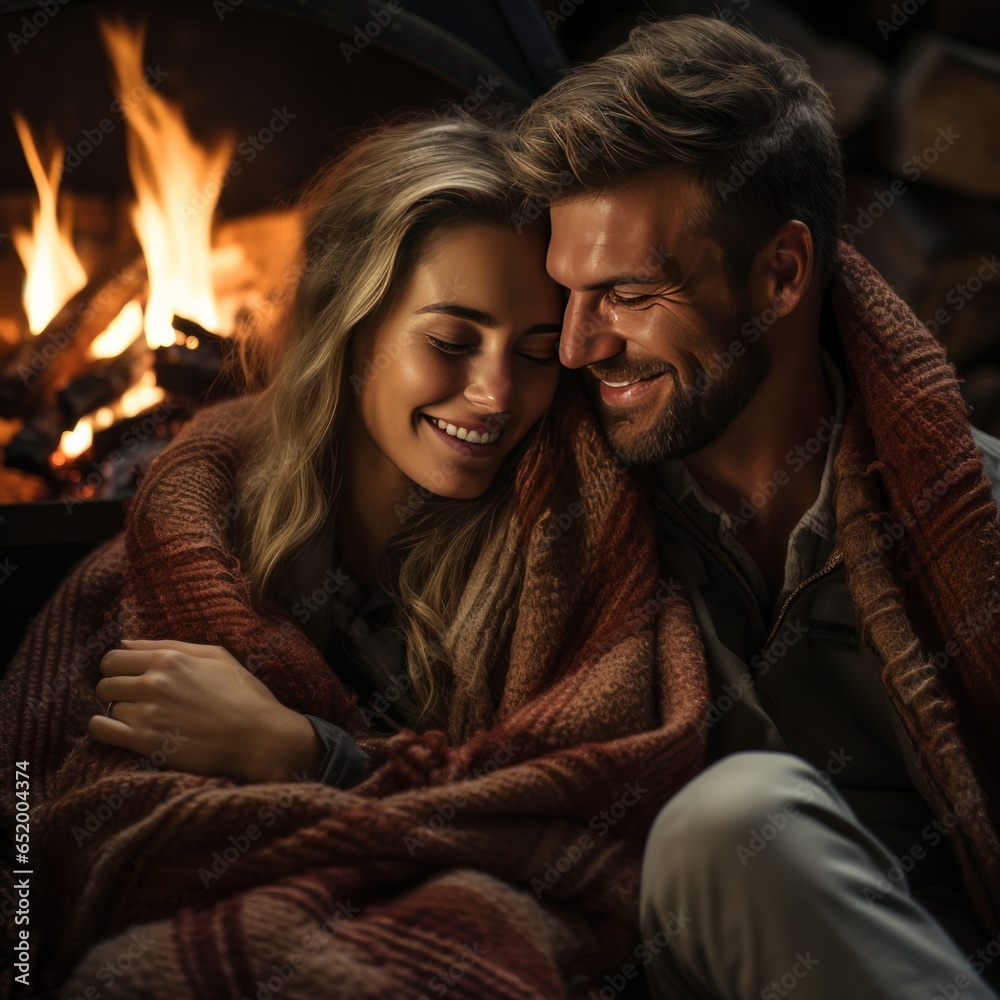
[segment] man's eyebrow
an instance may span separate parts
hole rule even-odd
[[[621,285],[650,285],[662,283],[664,275],[651,276],[646,273],[641,275],[623,274],[609,277],[601,281],[583,286],[582,291],[594,291]]]
[[[674,281],[678,279],[679,273],[676,265],[672,262],[667,262],[657,273],[651,273],[648,267],[637,273],[626,273],[610,276],[600,281],[583,286],[582,291],[596,291],[622,285],[630,285],[645,286],[661,284],[665,281]]]
[[[423,307],[415,311],[415,315],[431,313],[447,315],[466,320],[484,327],[494,328],[499,325],[497,319],[491,314],[484,311],[453,303],[437,302]],[[534,325],[526,330],[523,335],[529,335],[555,332],[560,333],[563,325],[557,323],[542,323]]]

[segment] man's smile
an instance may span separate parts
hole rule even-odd
[[[635,361],[623,368],[620,358],[618,365],[597,363],[588,367],[588,373],[596,379],[601,399],[607,406],[620,407],[635,405],[644,400],[663,382],[663,376],[674,372],[673,366],[660,359],[649,358]]]
[[[670,372],[665,371],[643,377],[620,378],[615,380],[599,379],[601,401],[609,406],[618,407],[635,405],[646,400],[664,381],[664,377]]]

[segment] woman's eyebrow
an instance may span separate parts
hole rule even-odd
[[[428,305],[416,310],[414,314],[423,314],[432,313],[448,315],[456,318],[463,319],[488,328],[494,328],[499,325],[497,320],[493,315],[481,310],[453,303],[440,302]],[[532,326],[525,331],[523,335],[541,334],[554,332],[560,333],[562,329],[562,323],[540,323]]]
[[[495,317],[484,311],[453,303],[439,302],[422,307],[414,312],[417,314],[434,313],[448,315],[459,319],[463,319],[485,327],[496,327],[498,323]]]

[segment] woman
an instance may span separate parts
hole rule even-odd
[[[557,390],[562,296],[545,271],[545,224],[520,230],[510,222],[517,206],[498,131],[467,119],[419,121],[370,134],[319,177],[307,199],[306,266],[281,354],[272,357],[273,375],[252,414],[246,437],[254,446],[242,471],[243,502],[238,528],[246,569],[259,603],[272,591],[326,651],[336,673],[372,700],[391,687],[406,686],[383,722],[424,727],[440,725],[448,686],[448,655],[440,645],[472,560],[490,530],[509,517],[515,465]],[[190,739],[171,759],[172,768],[251,781],[280,780],[302,772],[347,787],[366,775],[368,759],[337,726],[284,707],[225,650],[151,639],[106,653],[96,694],[108,708],[90,721],[89,733],[97,740],[148,755],[178,726]],[[388,622],[389,594],[397,595],[406,653]],[[309,612],[309,598],[332,577],[336,589],[319,589],[323,613]],[[385,555],[391,538],[396,542],[389,569]],[[340,628],[329,620],[339,610]]]
[[[125,531],[80,563],[32,625],[0,689],[0,768],[31,761],[32,956],[37,989],[152,998],[274,996],[287,1000],[442,995],[458,1000],[584,996],[635,955],[640,859],[652,816],[703,765],[707,682],[695,618],[674,584],[660,575],[650,514],[579,396],[556,400],[560,293],[544,273],[545,232],[517,232],[501,136],[476,123],[455,119],[412,122],[365,137],[327,174],[313,195],[304,272],[284,343],[276,342],[266,389],[201,411],[150,465],[130,502]],[[11,782],[0,787],[0,814],[11,819],[19,805]]]

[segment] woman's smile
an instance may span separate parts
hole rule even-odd
[[[422,413],[421,416],[443,443],[467,457],[484,458],[495,454],[498,449],[497,443],[502,433],[501,429],[492,429],[485,425],[469,421],[460,423]]]

